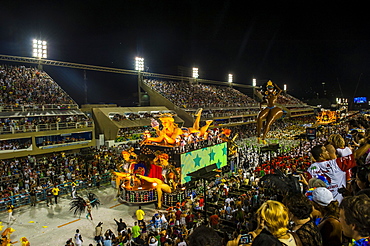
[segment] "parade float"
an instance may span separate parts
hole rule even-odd
[[[152,137],[148,130],[143,133],[143,139],[141,143],[139,151],[132,148],[122,151],[123,162],[118,166],[119,172],[113,172],[116,176],[116,186],[118,189],[118,195],[122,202],[131,203],[142,203],[157,202],[158,208],[162,208],[162,204],[168,206],[173,206],[176,202],[180,202],[186,198],[186,185],[192,178],[186,174],[191,173],[207,166],[216,165],[218,170],[227,164],[227,157],[229,152],[235,154],[236,150],[234,140],[236,138],[230,139],[230,130],[226,129],[218,130],[210,130],[211,120],[205,122],[204,126],[200,126],[200,121],[202,109],[198,109],[195,115],[195,120],[192,127],[178,127],[171,114],[163,114],[158,117],[159,123],[156,119],[152,119],[151,125],[155,130],[156,134]]]
[[[316,118],[317,118],[317,123],[321,125],[324,125],[334,123],[339,119],[339,116],[337,111],[323,110],[325,111],[321,111]]]

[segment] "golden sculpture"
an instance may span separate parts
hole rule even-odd
[[[172,114],[162,114],[159,118],[162,124],[162,128],[161,130],[160,125],[156,120],[152,119],[152,126],[156,131],[157,137],[150,137],[146,134],[143,141],[141,144],[147,144],[156,143],[166,145],[173,145],[179,144],[183,134],[187,132],[189,133],[198,134],[199,137],[206,137],[207,130],[213,121],[208,119],[203,127],[200,127],[200,123],[201,115],[203,109],[201,108],[196,111],[195,116],[195,120],[192,128],[184,129],[179,128],[175,122]]]
[[[257,134],[258,142],[261,143],[266,144],[266,139],[265,141],[266,136],[269,131],[271,126],[275,121],[275,120],[279,118],[283,115],[283,111],[279,107],[275,106],[277,100],[282,91],[276,84],[269,80],[266,86],[266,90],[264,93],[263,101],[260,104],[260,108],[261,110],[262,103],[266,101],[267,105],[264,109],[260,111],[257,117]],[[261,136],[261,132],[263,128],[262,139]]]
[[[158,197],[157,207],[160,208],[161,208],[162,204],[162,196],[163,192],[170,193],[172,192],[172,190],[170,186],[166,184],[161,180],[156,178],[152,178],[140,175],[135,175],[141,179],[145,180],[148,182],[154,184],[152,185],[156,184],[156,189]]]

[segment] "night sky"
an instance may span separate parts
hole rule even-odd
[[[287,84],[289,93],[301,99],[317,97],[341,97],[366,96],[370,98],[370,22],[364,6],[335,1],[326,1],[324,6],[322,1],[300,1],[276,3],[258,1],[259,5],[246,1],[80,1],[18,1],[10,0],[1,2],[0,27],[0,54],[31,57],[32,47],[31,42],[34,37],[48,41],[48,59],[62,61],[128,69],[134,69],[134,56],[141,56],[145,58],[145,65],[149,72],[177,75],[177,66],[191,67],[195,66],[199,68],[200,78],[226,81],[228,73],[233,73],[235,83],[252,84],[252,78],[257,78],[257,84],[261,85],[270,79],[282,87]],[[136,77],[132,76],[87,71],[88,95],[88,103],[116,103],[121,106],[134,106],[137,101],[135,94],[137,90]],[[84,103],[84,72],[80,70],[45,66],[44,68],[72,97],[79,104]]]

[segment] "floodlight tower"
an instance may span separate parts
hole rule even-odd
[[[253,94],[253,99],[255,99],[256,87],[256,80],[254,77],[252,80]]]
[[[192,70],[192,77],[194,80],[194,82],[197,82],[197,78],[199,77],[199,69],[197,67],[193,67]]]
[[[33,52],[33,57],[35,57],[39,59],[38,69],[41,70],[42,70],[41,59],[46,59],[47,57],[47,42],[43,40],[35,39],[34,38],[32,42]]]
[[[228,80],[230,87],[232,87],[233,79],[233,74],[228,74]]]
[[[138,72],[138,103],[139,105],[137,106],[141,106],[142,102],[141,86],[143,81],[143,75],[141,71],[145,70],[144,69],[144,58],[140,57],[136,57],[135,60],[135,70],[139,71]]]
[[[287,84],[284,84],[283,91],[284,89],[284,94],[288,93],[287,92]]]

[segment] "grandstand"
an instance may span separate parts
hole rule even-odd
[[[146,130],[152,131],[150,119],[158,117],[160,113],[170,112],[175,115],[175,122],[180,126],[192,126],[194,119],[194,114],[198,108],[203,108],[201,121],[213,120],[211,127],[229,127],[254,123],[260,109],[259,104],[258,90],[250,87],[248,92],[238,90],[230,85],[216,85],[208,83],[195,83],[174,80],[168,81],[154,79],[149,76],[139,76],[141,89],[145,91],[149,107],[118,107],[114,105],[83,105],[80,109],[77,103],[45,72],[32,67],[0,65],[0,151],[2,159],[30,155],[43,154],[60,151],[72,151],[91,146],[95,146],[95,136],[99,136],[99,145],[106,144],[110,145],[141,139],[142,133]],[[284,92],[278,99],[278,104],[285,112],[285,117],[295,117],[313,114],[313,109],[296,98]]]
[[[41,71],[35,68],[27,68],[24,66],[14,66],[0,65],[0,158],[5,159],[30,155],[44,154],[61,151],[71,151],[86,147],[95,146],[94,122],[81,111],[75,102],[45,71]]]
[[[254,91],[247,94],[256,94],[253,99],[235,88],[228,86],[224,86],[194,83],[174,81],[168,81],[149,79],[143,79],[142,88],[146,91],[150,98],[150,105],[165,105],[169,108],[175,110],[178,115],[183,119],[186,125],[192,124],[192,116],[198,108],[203,108],[202,117],[203,122],[210,119],[214,120],[212,127],[226,126],[228,127],[245,124],[254,123],[260,109],[259,104],[260,101],[258,91]],[[284,92],[279,98],[277,103],[285,112],[287,117],[295,117],[307,115],[312,115],[314,112],[313,108],[305,104],[298,99]]]

